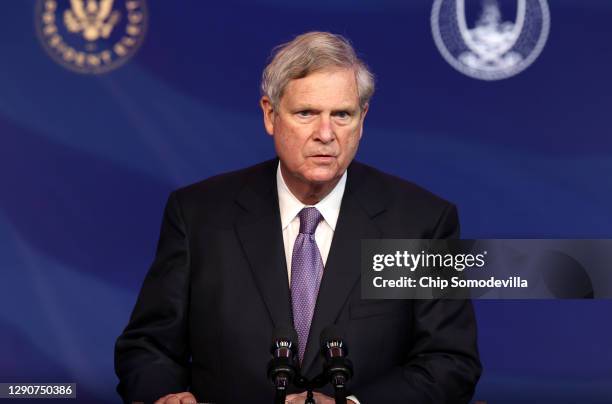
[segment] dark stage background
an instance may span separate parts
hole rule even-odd
[[[9,0],[0,7],[0,382],[76,382],[81,401],[117,402],[113,364],[113,343],[126,323],[155,250],[163,206],[170,190],[221,172],[240,168],[273,156],[272,140],[265,134],[258,106],[260,75],[272,47],[308,30],[326,30],[347,35],[377,75],[378,89],[371,104],[358,159],[415,182],[458,204],[464,238],[612,238],[612,0],[549,0],[552,25],[545,51],[528,70],[507,80],[489,82],[472,79],[454,70],[442,57],[434,44],[430,26],[431,0],[312,0],[305,2],[271,0],[179,1],[149,0],[149,30],[140,51],[125,65],[105,75],[79,75],[57,64],[43,49],[36,35],[33,0]],[[485,370],[475,398],[493,403],[612,403],[612,301],[476,301],[480,347]]]

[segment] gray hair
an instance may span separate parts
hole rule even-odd
[[[299,35],[291,41],[280,45],[275,48],[272,60],[263,71],[261,86],[262,95],[268,96],[273,106],[277,108],[287,85],[291,80],[303,78],[312,73],[332,68],[349,68],[354,69],[360,106],[363,109],[373,95],[375,87],[374,77],[364,62],[358,58],[353,48],[348,40],[342,36],[326,32],[318,32],[314,31]]]

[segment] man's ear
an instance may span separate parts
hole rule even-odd
[[[268,96],[263,96],[260,101],[260,105],[262,109],[263,115],[264,125],[267,132],[271,137],[274,133],[274,117],[275,111],[271,101]]]
[[[363,126],[366,115],[369,109],[369,103],[366,103],[362,108],[360,114],[360,139],[363,133]]]

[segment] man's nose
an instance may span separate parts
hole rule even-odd
[[[316,138],[324,143],[328,143],[334,140],[335,136],[334,131],[332,125],[332,121],[330,116],[321,115],[320,117],[318,126],[316,130]]]

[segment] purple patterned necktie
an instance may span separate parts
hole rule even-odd
[[[316,243],[314,233],[323,215],[314,207],[301,209],[299,214],[300,222],[300,229],[294,245],[291,264],[291,291],[294,325],[298,335],[299,357],[301,363],[303,359],[320,283],[324,265]]]

